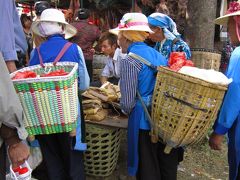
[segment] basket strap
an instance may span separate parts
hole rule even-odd
[[[149,121],[152,127],[154,126],[154,124],[150,115],[150,113],[149,113],[147,108],[138,90],[137,91],[137,95],[143,107]]]
[[[55,59],[53,63],[54,67],[56,64],[62,57],[68,49],[72,44],[71,42],[67,42],[63,47],[56,58]]]
[[[39,47],[35,48],[37,49],[37,51],[40,63],[41,66],[44,67],[43,61],[42,57],[40,53],[40,48]]]
[[[157,67],[153,65],[148,61],[144,58],[134,53],[130,52],[128,55],[133,58],[138,60],[144,64],[150,67],[151,68],[156,70],[157,68]]]

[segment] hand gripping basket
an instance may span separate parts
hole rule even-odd
[[[87,150],[84,155],[84,160],[85,170],[86,174],[93,176],[105,177],[110,175],[115,169],[117,164],[119,153],[120,148],[121,130],[118,128],[114,128],[106,127],[90,124],[86,124],[86,141],[88,146]]]
[[[55,67],[52,63],[45,63],[44,68],[40,65],[30,66],[17,71],[11,74],[11,77],[14,77],[16,73],[20,71],[23,72],[27,70],[36,72],[39,75],[45,72],[48,72],[64,68],[65,72],[69,72],[69,74],[64,76],[41,77],[25,79],[20,79],[12,80],[23,108],[26,117],[24,121],[24,124],[29,135],[48,134],[64,132],[69,132],[76,128],[76,121],[78,113],[78,73],[78,64],[73,62],[58,62]]]
[[[159,136],[167,145],[165,151],[167,154],[173,148],[193,144],[199,142],[206,134],[212,123],[216,118],[224,96],[227,87],[214,84],[190,76],[175,72],[164,67],[159,67],[152,102],[152,108],[153,134]]]
[[[221,54],[216,51],[202,48],[191,48],[191,55],[192,53],[191,60],[193,61],[195,66],[199,68],[206,69],[213,69],[217,71],[219,71],[219,69],[221,61]]]

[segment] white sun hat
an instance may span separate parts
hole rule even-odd
[[[65,25],[64,32],[66,40],[76,35],[77,31],[77,29],[73,26],[66,22],[64,15],[60,10],[54,9],[47,9],[43,11],[40,17],[40,20],[34,21],[31,27],[32,31],[36,34],[44,37],[45,35],[41,33],[39,26],[41,23],[42,22],[55,22],[60,23],[64,25]]]
[[[218,17],[220,18],[215,19],[215,24],[222,25],[227,25],[229,17],[234,16],[240,16],[240,0],[232,2],[229,4],[229,8],[224,16]]]
[[[143,31],[151,33],[153,33],[153,31],[149,28],[148,24],[148,20],[146,16],[144,14],[140,13],[126,13],[122,18],[119,23],[117,28],[116,28],[109,30],[112,33],[117,35],[119,32],[120,31],[132,30],[133,31]]]

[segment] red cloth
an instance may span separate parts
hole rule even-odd
[[[96,25],[90,24],[86,21],[88,20],[80,20],[73,23],[72,24],[77,30],[78,31],[76,35],[76,36],[73,37],[72,41],[80,46],[83,52],[84,56],[84,58],[88,60],[92,60],[94,52],[92,51],[91,50],[94,43],[100,36],[100,32],[99,28]]]

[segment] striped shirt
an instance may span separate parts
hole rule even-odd
[[[121,97],[120,101],[121,107],[124,113],[129,114],[134,106],[135,106],[136,99],[136,95],[138,83],[138,76],[143,67],[143,64],[138,60],[132,58],[128,56],[125,57],[127,58],[122,59],[120,63],[121,68],[120,75],[120,85]]]

